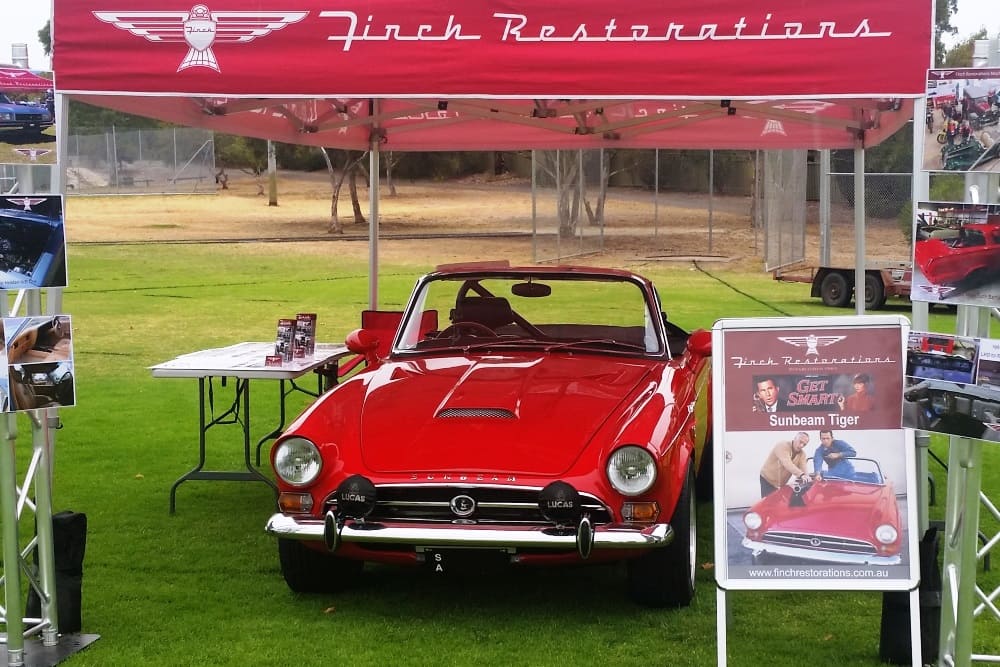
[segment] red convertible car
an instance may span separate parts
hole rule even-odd
[[[765,555],[838,563],[884,565],[900,564],[903,545],[900,514],[893,485],[882,474],[877,462],[870,459],[853,458],[844,460],[851,464],[837,476],[827,471],[807,483],[787,485],[760,500],[745,513],[743,519],[746,531],[742,546],[751,549],[755,561],[764,560]]]
[[[267,521],[267,533],[277,537],[281,571],[291,590],[326,593],[353,582],[365,562],[426,565],[439,572],[474,558],[498,557],[504,563],[558,565],[626,560],[626,590],[635,602],[656,607],[687,605],[693,597],[695,566],[695,484],[710,432],[710,332],[688,333],[667,320],[653,285],[643,277],[621,270],[572,267],[510,267],[505,261],[442,267],[418,280],[395,334],[358,329],[347,338],[348,348],[366,357],[366,367],[316,400],[276,442],[270,456],[279,487],[279,511]]]

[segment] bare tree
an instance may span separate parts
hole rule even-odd
[[[368,152],[363,152],[355,157],[351,151],[343,151],[344,159],[344,166],[339,172],[335,169],[332,158],[326,148],[319,147],[327,167],[332,189],[331,202],[331,222],[327,233],[336,234],[343,233],[343,227],[339,218],[338,207],[341,190],[346,177],[351,174],[351,183],[350,188],[355,219],[355,223],[364,223],[365,220],[360,208],[360,203],[357,198],[356,177],[359,165],[366,156]]]
[[[613,176],[634,168],[634,159],[615,169],[611,167],[617,152],[615,151],[536,151],[536,162],[547,182],[557,186],[557,210],[560,235],[565,237],[574,235],[581,220],[581,210],[586,214],[588,225],[603,225],[604,221],[609,182]],[[596,196],[591,200],[592,193],[588,189],[587,173],[592,175],[591,182],[597,181]]]

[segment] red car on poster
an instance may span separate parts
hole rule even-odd
[[[701,330],[689,334],[667,320],[652,282],[628,271],[573,267],[511,267],[505,262],[445,266],[419,279],[396,331],[357,330],[347,337],[348,349],[366,357],[366,368],[323,395],[277,440],[270,455],[280,491],[278,512],[268,520],[267,533],[277,537],[280,568],[289,587],[299,592],[328,592],[352,583],[365,562],[429,566],[436,572],[491,556],[510,564],[564,565],[626,560],[629,597],[648,606],[685,606],[693,597],[695,566],[695,484],[701,461],[709,462],[711,333]],[[701,479],[712,479],[708,465]]]
[[[755,561],[777,562],[781,557],[847,564],[890,565],[901,563],[903,540],[900,514],[893,484],[884,477],[876,460],[851,457],[849,469],[838,476],[825,472],[808,483],[787,485],[757,502],[742,516],[746,531],[742,546],[751,549]]]
[[[957,236],[945,239],[934,238],[916,241],[914,253],[915,261],[926,279],[932,284],[953,286],[962,285],[972,286],[983,283],[995,277],[1000,271],[1000,224],[974,224],[962,226]]]

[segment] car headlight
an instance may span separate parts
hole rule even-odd
[[[653,456],[643,448],[636,446],[625,446],[615,451],[610,457],[607,467],[607,476],[613,488],[625,496],[634,496],[642,494],[652,486],[656,479],[656,466]]]
[[[762,518],[757,512],[749,512],[743,516],[744,524],[751,530],[758,530],[762,524]]]
[[[891,544],[897,540],[898,534],[896,528],[888,524],[882,524],[875,529],[875,536],[878,541],[883,544]]]
[[[7,121],[11,121],[15,118],[13,113],[9,112],[0,112],[0,120]]]
[[[322,468],[322,460],[317,447],[309,440],[299,437],[290,437],[279,444],[275,450],[274,459],[274,468],[277,475],[286,483],[297,486],[305,485],[315,480]]]

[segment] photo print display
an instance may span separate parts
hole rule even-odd
[[[0,289],[12,290],[51,287],[66,287],[67,277],[62,197],[58,195],[17,195],[13,196],[0,196]]]
[[[3,411],[11,412],[53,407],[66,407],[75,405],[75,386],[71,320],[68,315],[47,315],[41,316],[2,318],[5,357],[3,365]]]
[[[965,337],[935,333],[911,332],[907,347],[906,379],[903,396],[903,427],[995,442],[1000,442],[1000,339]]]
[[[872,316],[857,318],[800,318],[719,321],[713,336],[713,375],[715,406],[716,562],[720,587],[738,589],[806,588],[904,590],[917,578],[915,512],[910,497],[916,470],[907,433],[900,425],[907,321],[899,317]]]
[[[951,202],[919,202],[914,214],[913,239],[913,265],[910,299],[950,305],[1000,306],[1000,205]]]
[[[959,68],[955,69],[932,69],[928,70],[923,169],[929,171],[1000,173],[1000,101],[997,96],[1000,91],[1000,68]]]

